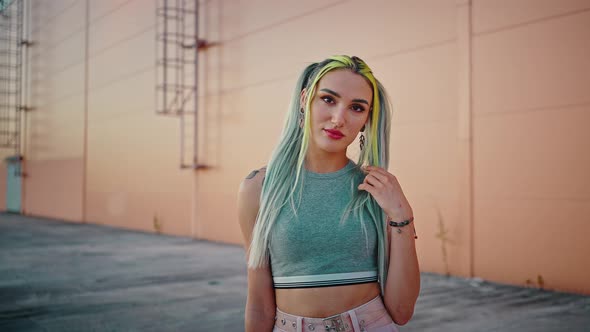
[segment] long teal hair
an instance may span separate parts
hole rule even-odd
[[[311,133],[310,126],[310,107],[319,80],[327,73],[333,70],[349,70],[364,77],[372,88],[373,93],[372,108],[364,130],[367,136],[365,148],[360,151],[356,167],[367,165],[377,166],[387,169],[389,160],[389,146],[391,107],[384,89],[365,62],[357,57],[340,55],[331,57],[319,63],[313,63],[306,67],[298,79],[286,119],[279,143],[273,152],[267,167],[265,179],[263,183],[260,201],[260,206],[249,249],[248,266],[254,268],[265,266],[268,262],[268,247],[272,227],[281,209],[291,206],[295,214],[301,193],[302,171]],[[352,213],[359,217],[364,226],[362,210],[366,211],[377,231],[379,280],[383,294],[388,266],[387,255],[386,216],[375,200],[365,191],[353,189],[353,198],[343,214],[343,220]],[[300,95],[304,88],[307,94],[304,105],[301,104]],[[301,127],[299,117],[302,108],[305,121]]]

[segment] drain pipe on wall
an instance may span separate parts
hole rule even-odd
[[[459,153],[460,184],[459,189],[459,213],[462,226],[467,224],[468,248],[468,273],[470,278],[475,277],[474,266],[474,195],[473,162],[473,124],[472,113],[473,109],[472,94],[472,76],[473,72],[472,55],[472,0],[456,0],[457,63],[458,77],[458,130],[457,134]]]
[[[89,68],[89,17],[90,9],[89,11],[90,0],[86,0],[85,7],[85,24],[84,55],[84,99],[83,110],[84,114],[83,133],[82,180],[82,190],[81,213],[82,223],[87,223],[87,213],[86,209],[87,193],[87,164],[88,154],[87,150],[88,146],[88,112]]]

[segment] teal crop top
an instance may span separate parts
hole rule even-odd
[[[364,175],[354,162],[350,161],[345,167],[335,172],[327,173],[315,173],[304,169],[302,180],[302,199],[295,217],[290,204],[286,204],[272,227],[269,248],[271,267],[275,288],[298,288],[331,286],[364,283],[377,281],[377,236],[374,223],[366,211],[362,211],[364,227],[354,213],[350,214],[347,220],[341,225],[341,218],[352,197],[352,193],[362,181]]]

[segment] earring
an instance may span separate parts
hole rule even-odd
[[[361,129],[361,134],[359,138],[360,146],[360,150],[362,151],[364,147],[365,143],[365,138],[364,133],[365,127],[363,124],[363,127]]]
[[[305,116],[304,114],[305,112],[303,106],[299,111],[299,127],[303,129]]]

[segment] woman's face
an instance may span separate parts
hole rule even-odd
[[[311,133],[310,148],[314,150],[321,150],[329,153],[342,152],[354,141],[360,130],[367,121],[372,103],[373,92],[371,87],[364,77],[349,70],[333,70],[324,75],[318,83],[316,88],[316,92],[311,103]]]

